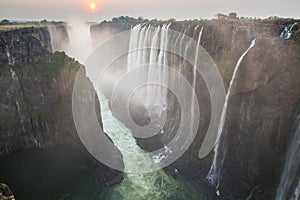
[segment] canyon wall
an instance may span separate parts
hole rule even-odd
[[[185,33],[197,41],[202,26],[203,28],[201,44],[214,60],[220,71],[227,89],[235,66],[238,60],[248,47],[252,40],[256,38],[256,44],[244,58],[237,73],[230,98],[220,148],[221,153],[219,159],[225,159],[221,169],[219,189],[222,195],[230,199],[245,199],[252,193],[254,199],[269,199],[274,198],[284,164],[286,152],[289,144],[294,135],[293,127],[296,119],[300,112],[300,30],[295,31],[291,39],[287,40],[279,38],[282,28],[292,25],[295,21],[265,20],[249,20],[223,21],[213,20],[211,21],[195,21],[171,22],[170,29]],[[15,30],[0,32],[0,87],[2,94],[0,98],[0,155],[2,156],[31,147],[45,148],[60,143],[71,143],[83,149],[78,138],[72,116],[72,89],[76,74],[81,65],[61,52],[52,53],[53,45],[55,50],[61,50],[59,42],[54,45],[46,28],[24,28]],[[195,139],[186,153],[174,163],[165,169],[170,173],[174,173],[174,167],[187,178],[209,188],[206,177],[212,162],[213,152],[203,159],[198,159],[198,153],[207,130],[211,114],[209,93],[201,75],[197,74],[196,90],[201,114],[198,131]],[[172,133],[176,128],[180,111],[179,105],[170,97],[171,103],[168,107],[168,118],[164,129],[167,134],[161,135],[147,139],[137,139],[138,143],[143,149],[151,151],[170,140]],[[133,24],[119,24],[107,23],[91,26],[91,34],[94,46],[112,34],[131,29]],[[112,184],[108,179],[113,173],[115,178],[117,173],[100,164],[100,176],[108,186]],[[190,64],[185,63],[183,71],[185,77],[192,83],[193,77],[193,70]],[[136,121],[142,124],[147,120],[140,108],[133,108],[137,110],[133,115]],[[68,43],[66,27],[60,27],[58,34],[62,36],[62,41]],[[171,65],[177,69],[182,68],[182,60],[178,59]],[[87,79],[86,83],[88,88],[93,92],[92,83]],[[157,22],[151,24],[156,27],[169,22]]]
[[[120,173],[108,168],[92,158],[81,143],[76,131],[72,113],[72,97],[73,87],[77,72],[83,66],[74,59],[66,56],[64,52],[58,52],[52,53],[52,49],[50,35],[47,28],[23,28],[19,29],[0,32],[0,88],[1,92],[0,101],[0,157],[30,148],[47,148],[59,144],[70,144],[75,146],[81,151],[85,152],[95,163],[95,178],[105,185],[109,185],[114,184],[115,178],[120,180]],[[97,96],[90,81],[87,77],[82,81],[86,89],[81,94],[89,97],[88,101],[93,102],[95,97],[97,102]],[[98,117],[101,126],[100,107],[98,102],[95,105],[98,111]]]
[[[285,26],[290,26],[296,22],[292,20],[240,20],[226,21],[212,20],[210,21],[194,21],[172,22],[169,28],[186,34],[197,41],[201,27],[203,27],[201,44],[217,64],[223,78],[226,89],[227,88],[237,61],[249,46],[252,40],[256,38],[256,45],[248,53],[240,65],[230,98],[223,132],[221,137],[220,154],[219,159],[224,159],[221,169],[219,189],[222,195],[230,199],[246,199],[250,194],[254,194],[252,199],[270,199],[275,197],[285,159],[287,148],[294,134],[293,127],[296,117],[300,112],[300,82],[299,78],[300,72],[300,42],[299,38],[300,32],[297,27],[291,39],[287,40],[280,38],[280,34]],[[198,73],[196,87],[201,114],[197,136],[187,152],[183,156],[165,170],[172,173],[175,167],[182,174],[189,179],[205,185],[206,179],[212,161],[213,151],[204,159],[198,159],[198,153],[207,130],[210,118],[210,102],[208,90],[201,76]],[[152,151],[169,141],[172,136],[172,131],[176,130],[175,124],[170,121],[177,121],[180,110],[175,101],[168,108],[169,117],[163,131],[171,133],[144,139],[137,139],[140,146],[147,150]],[[114,33],[128,30],[131,26],[120,26],[107,24],[104,26],[100,24],[91,27],[91,36],[101,35],[101,31],[109,30]],[[185,63],[184,75],[191,83],[193,78],[193,71],[191,65]],[[134,119],[142,124],[146,117],[136,113]],[[172,63],[172,67],[180,69],[183,61],[179,59],[177,63]],[[170,23],[168,22],[158,22],[150,24],[155,27]],[[93,37],[96,44],[98,37]]]

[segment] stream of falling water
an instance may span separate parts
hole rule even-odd
[[[242,55],[239,59],[234,69],[234,71],[231,79],[230,82],[228,90],[226,94],[224,105],[222,111],[219,125],[218,130],[217,138],[216,140],[217,142],[214,149],[214,157],[212,165],[210,170],[207,176],[208,181],[212,184],[216,186],[217,191],[216,192],[217,195],[220,195],[219,188],[220,175],[224,160],[225,160],[226,148],[225,149],[222,153],[222,157],[220,161],[219,162],[218,156],[219,158],[220,145],[221,141],[220,140],[224,125],[226,117],[229,98],[231,94],[232,88],[237,72],[242,61],[245,56],[250,50],[252,48],[255,46],[255,38],[251,43],[249,47]]]
[[[147,154],[138,146],[131,130],[127,128],[124,124],[114,117],[110,109],[108,101],[100,91],[97,91],[99,97],[101,109],[101,115],[104,131],[110,138],[120,151],[123,157],[124,167],[124,178],[123,182],[113,188],[110,188],[102,194],[102,199],[115,200],[195,200],[207,199],[200,193],[198,188],[187,181],[176,170],[177,178],[174,178],[163,171],[159,166],[160,158],[155,157],[151,157]],[[145,72],[143,78],[150,80],[156,80],[162,84],[168,85],[169,78],[168,71],[165,67],[168,62],[166,51],[158,51],[168,46],[168,31],[170,24],[166,24],[153,28],[149,25],[138,25],[132,28],[130,38],[129,50],[140,49],[141,46],[150,46],[150,49],[143,51],[135,51],[128,55],[127,72],[142,65],[154,63],[155,67],[149,67]],[[72,26],[72,29],[68,29],[70,43],[77,43],[63,47],[67,54],[81,61],[85,58],[85,52],[81,52],[79,56],[78,51],[83,49],[87,50],[89,47],[90,40],[89,31],[85,25],[79,26]],[[145,95],[146,105],[156,104],[158,103],[166,108],[167,100],[167,91],[158,87],[146,87]],[[80,41],[79,35],[86,35],[89,39],[86,41]],[[134,173],[141,170],[141,168],[152,172],[144,173]],[[183,36],[175,39],[183,46],[182,42]],[[156,73],[158,77],[148,77]],[[198,41],[200,43],[201,34]]]
[[[124,124],[114,117],[109,107],[108,100],[100,93],[99,93],[101,109],[101,113],[103,124],[103,128],[123,155],[123,160],[125,168],[124,179],[122,183],[107,191],[105,195],[105,199],[116,200],[124,199],[125,200],[149,200],[147,199],[156,200],[197,200],[206,199],[189,183],[181,178],[174,178],[166,173],[156,165],[153,159],[145,154],[139,154],[144,152],[137,144],[130,129],[126,128]],[[135,169],[142,168],[156,170],[148,173],[135,173]]]
[[[147,69],[144,73],[142,79],[147,80],[159,83],[162,85],[168,85],[168,67],[166,67],[168,62],[167,51],[160,51],[160,49],[166,49],[168,42],[168,31],[171,24],[163,24],[162,26],[154,27],[150,25],[144,25],[138,24],[131,29],[131,32],[129,48],[129,52],[132,52],[128,55],[127,70],[129,72],[135,68],[147,65]],[[166,108],[167,106],[167,90],[161,86],[155,85],[148,85],[145,90],[142,97],[145,106],[148,107],[154,104],[159,104]],[[147,46],[150,46],[150,49],[142,49]],[[144,102],[144,97],[147,99]]]
[[[197,47],[195,55],[195,66],[197,66],[198,64],[198,59],[199,49],[202,36],[203,28],[204,27],[201,27],[198,38],[197,43]],[[194,122],[194,112],[195,102],[194,102],[197,97],[193,98],[192,96],[191,101],[191,120],[190,124],[191,128]],[[193,91],[196,91],[197,68],[195,67],[193,69],[193,81],[192,88],[193,86]],[[197,26],[196,28],[198,28]],[[188,140],[187,141],[188,143]]]
[[[300,196],[300,174],[299,176],[300,170],[300,122],[295,132],[295,134],[290,144],[288,152],[286,156],[286,161],[283,172],[282,171],[281,179],[277,192],[276,200],[290,199],[291,200],[299,200]],[[300,116],[298,116],[298,121],[300,120]]]

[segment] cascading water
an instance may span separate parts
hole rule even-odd
[[[229,84],[228,90],[226,94],[225,100],[221,115],[218,131],[216,142],[214,150],[214,157],[212,165],[210,170],[207,176],[208,181],[212,184],[216,186],[217,192],[216,190],[217,195],[220,195],[219,188],[220,175],[224,160],[225,160],[226,148],[225,146],[225,150],[222,153],[222,158],[218,160],[220,149],[221,151],[220,147],[221,141],[220,141],[223,130],[226,117],[229,98],[231,95],[232,87],[234,83],[235,78],[240,65],[246,55],[255,45],[255,38],[251,43],[249,47],[242,55],[239,59],[234,69],[232,77]]]
[[[179,178],[175,179],[165,173],[156,163],[158,163],[156,158],[152,158],[143,154],[143,150],[137,145],[135,139],[132,134],[130,129],[126,128],[119,120],[114,117],[110,110],[107,99],[99,92],[100,99],[102,122],[103,120],[103,129],[108,135],[121,152],[123,156],[123,160],[125,168],[124,181],[113,189],[107,191],[104,198],[109,199],[140,200],[145,199],[159,200],[163,199],[182,200],[200,200],[204,197],[198,193],[191,185],[182,179]],[[152,172],[142,174],[134,172],[141,168],[151,170],[157,170]]]
[[[66,27],[66,32],[65,32],[59,29],[63,27],[61,27],[49,26],[48,29],[50,33],[51,39],[51,43],[53,51],[65,51],[68,56],[75,58],[80,62],[83,63],[91,51],[92,49],[92,42],[90,34],[90,26],[87,24],[83,22],[77,21],[70,21]],[[63,34],[68,34],[66,35]]]
[[[203,31],[203,27],[201,27],[199,34],[197,43],[197,47],[195,55],[195,65],[196,67],[198,63],[198,59],[199,49],[200,45]],[[196,83],[197,73],[197,69],[195,66],[193,69],[193,82],[192,87],[193,85],[193,91],[196,91]],[[192,106],[191,111],[195,110],[194,109],[194,102],[195,98],[192,98],[192,102],[191,104]],[[192,116],[194,112],[191,112],[192,114]],[[191,118],[194,119],[193,117]]]
[[[276,200],[290,199],[291,200],[299,200],[300,196],[300,121],[300,115],[299,115],[297,120],[298,122],[298,126],[295,132],[295,134],[291,142],[286,156],[286,160],[284,168],[281,176],[281,180],[277,190],[277,193]]]
[[[167,36],[168,38],[168,31],[170,24],[165,24],[156,28],[152,28],[150,24],[149,26],[140,24],[132,27],[129,48],[129,52],[133,52],[128,55],[127,72],[132,70],[137,67],[147,66],[147,70],[141,78],[147,79],[160,84],[159,86],[155,85],[148,85],[145,90],[143,94],[146,98],[146,101],[144,103],[147,108],[154,104],[159,104],[166,108],[167,104],[167,90],[160,86],[169,84],[168,83],[168,74],[167,67],[168,60],[166,51],[161,51],[158,49],[164,49],[168,43]],[[151,46],[151,49],[141,49],[145,46]]]
[[[97,90],[98,95],[100,99],[101,115],[104,131],[110,138],[120,151],[123,157],[124,167],[124,179],[122,183],[114,187],[107,190],[103,195],[105,199],[110,199],[141,200],[145,199],[159,200],[163,199],[182,200],[200,200],[204,198],[192,185],[179,176],[177,169],[176,171],[178,178],[174,178],[163,171],[159,166],[162,157],[160,155],[151,157],[147,154],[142,154],[144,152],[137,144],[131,130],[127,128],[124,124],[114,117],[110,109],[108,101],[101,92]],[[164,68],[168,63],[167,56],[167,52],[158,50],[164,48],[168,43],[168,31],[170,24],[166,24],[153,29],[150,25],[138,25],[132,28],[130,37],[129,52],[127,60],[127,71],[129,72],[137,67],[144,65],[149,66],[142,76],[147,79],[157,81],[162,84],[167,85],[169,76],[167,72]],[[150,105],[158,103],[165,106],[167,102],[167,91],[158,87],[146,87],[146,104]],[[151,48],[146,51],[139,49],[142,46],[150,46]],[[70,43],[79,41],[73,39],[77,38],[69,35]],[[152,172],[146,173],[135,173],[141,169]],[[77,45],[69,45],[66,47],[67,53],[69,47],[78,48]],[[69,53],[75,51],[69,51],[68,54],[76,58],[77,54]],[[81,38],[85,36],[90,38],[90,35],[85,32],[84,36],[79,34]],[[165,146],[165,151],[169,152],[172,150]],[[77,50],[87,49],[87,47],[81,47]],[[156,73],[157,77],[147,77],[152,75]],[[70,35],[77,32],[69,32]],[[73,26],[73,31],[77,28]],[[91,78],[92,82],[95,79]]]
[[[139,154],[144,152],[137,144],[135,139],[132,134],[131,130],[127,128],[117,119],[113,116],[108,106],[108,102],[102,94],[100,94],[101,113],[104,130],[121,152],[123,156],[123,160],[125,168],[125,174],[123,182],[105,195],[105,199],[126,199],[130,200],[135,199],[151,199],[155,200],[168,199],[178,199],[182,200],[186,199],[199,200],[204,198],[188,183],[179,177],[175,179],[168,175],[158,167],[164,155],[158,155],[151,157],[146,154]],[[129,51],[127,63],[127,71],[129,72],[137,67],[143,66],[147,66],[146,70],[142,76],[147,80],[154,80],[161,84],[168,85],[168,71],[163,68],[168,64],[168,59],[166,51],[160,50],[165,48],[168,43],[168,31],[171,24],[166,24],[153,28],[149,25],[137,25],[132,28],[130,38]],[[159,87],[151,85],[147,87],[143,94],[146,96],[146,106],[151,106],[151,104],[159,104],[167,107],[167,92]],[[142,168],[151,172],[142,174],[135,172]],[[172,151],[165,145],[165,152]],[[150,46],[150,49],[141,49],[145,46]],[[121,134],[120,130],[124,131]]]
[[[191,95],[194,95],[194,93],[196,90],[197,69],[196,67],[198,64],[198,56],[200,45],[201,39],[202,37],[203,27],[201,27],[198,38],[197,43],[197,47],[195,55],[195,66],[193,68],[193,81],[192,85],[193,89],[193,94]],[[190,127],[192,127],[194,123],[194,116],[195,102],[194,102],[197,97],[193,97],[191,100],[191,114]],[[186,139],[186,143],[187,145],[190,141],[188,140],[192,139],[189,137],[187,141]],[[196,26],[195,29],[196,30],[199,26]],[[191,135],[190,133],[189,135]]]
[[[13,60],[15,60],[13,56],[11,55],[10,50],[7,44],[5,49],[6,53],[6,56],[8,60],[8,64],[10,65],[14,65],[15,63],[15,61]]]
[[[285,27],[283,31],[281,32],[280,37],[281,38],[286,39],[290,39],[292,35],[293,31],[294,32],[293,28],[294,30],[295,25],[297,25],[297,23],[295,23],[289,28],[290,27]]]

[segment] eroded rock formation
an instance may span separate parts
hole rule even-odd
[[[83,66],[74,59],[70,58],[63,52],[58,52],[52,53],[50,36],[47,28],[24,28],[10,31],[0,32],[0,46],[1,50],[0,59],[0,88],[1,92],[0,101],[0,156],[8,155],[29,148],[47,148],[59,144],[72,144],[80,150],[85,152],[93,159],[83,147],[77,134],[72,114],[72,97],[73,87],[77,72]],[[120,174],[95,160],[96,165],[95,174],[100,182],[106,185],[111,185],[120,180]],[[82,93],[92,98],[97,98],[92,84],[88,78],[84,82],[86,90]],[[101,123],[99,102],[97,103],[99,122]]]
[[[211,21],[187,22],[173,22],[169,28],[184,33],[197,40],[200,29],[195,26],[203,27],[203,32],[201,44],[214,60],[222,75],[226,89],[227,88],[235,66],[239,58],[248,47],[252,40],[256,38],[256,45],[245,57],[240,66],[230,97],[225,124],[221,139],[220,151],[225,158],[221,172],[219,188],[222,194],[230,199],[246,199],[250,193],[256,192],[260,198],[274,198],[284,163],[284,158],[289,142],[293,136],[292,126],[297,116],[300,112],[300,82],[299,78],[300,72],[300,51],[299,30],[295,32],[291,39],[287,40],[280,39],[280,33],[287,24],[292,25],[294,21],[259,20],[253,21],[244,20],[232,21],[222,21]],[[200,124],[196,138],[186,153],[171,166],[166,169],[171,172],[175,168],[186,177],[201,184],[205,182],[206,176],[210,167],[213,152],[203,159],[198,159],[198,153],[207,130],[210,117],[210,103],[208,91],[202,78],[198,76],[196,91],[200,105],[201,113]],[[152,151],[158,148],[172,137],[172,134],[164,134],[146,139],[138,139],[139,144],[146,150]],[[178,120],[178,105],[169,105],[169,111],[171,117],[167,121],[164,132],[171,132],[177,128],[169,121]],[[182,70],[186,78],[192,82],[192,69],[188,64],[186,69]],[[147,118],[138,111],[133,120],[141,122]],[[101,29],[101,23],[98,28],[93,27],[91,31],[93,36]],[[181,63],[172,63],[175,68],[182,67]],[[160,26],[166,22],[153,23],[152,26]],[[115,30],[120,33],[120,26]],[[122,29],[127,30],[129,25]],[[111,25],[110,29],[115,28]],[[106,25],[103,30],[107,29]]]

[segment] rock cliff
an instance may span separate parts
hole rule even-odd
[[[225,159],[221,172],[219,189],[224,196],[230,199],[246,199],[251,193],[255,193],[257,199],[269,199],[274,198],[283,166],[288,145],[293,136],[292,126],[300,111],[300,82],[299,78],[300,72],[300,43],[298,25],[291,39],[287,40],[280,38],[280,34],[285,26],[290,26],[298,21],[288,20],[240,20],[226,21],[212,20],[210,21],[196,21],[172,22],[170,29],[185,33],[197,41],[200,29],[195,27],[203,27],[201,44],[214,60],[222,75],[225,85],[227,89],[235,66],[239,58],[249,46],[252,40],[256,38],[256,45],[246,56],[240,66],[229,101],[226,120],[221,140],[220,150]],[[207,130],[210,117],[210,101],[208,91],[202,78],[198,76],[196,91],[199,100],[201,116],[199,129],[195,140],[187,152],[166,170],[172,172],[175,166],[185,177],[204,185],[212,161],[213,151],[204,159],[198,159],[198,153]],[[158,136],[146,139],[138,139],[138,144],[147,150],[152,151],[158,148],[160,143],[165,143],[170,139],[165,136]],[[101,28],[101,24],[91,28],[92,35],[101,34],[101,30],[113,29],[117,32],[128,30],[129,25],[115,28],[116,25],[107,26]],[[178,116],[178,106],[175,102],[169,109],[170,117],[169,122]],[[190,66],[183,70],[187,80],[192,81],[192,71]],[[165,132],[170,132],[177,128],[170,123],[166,123]],[[146,119],[140,113],[135,115],[135,121],[142,121]],[[182,67],[181,63],[172,63],[175,68]],[[168,22],[151,23],[154,27]]]
[[[73,86],[77,72],[83,66],[73,59],[66,56],[64,52],[58,52],[52,53],[51,40],[47,28],[24,28],[20,29],[0,32],[0,89],[2,93],[0,97],[0,156],[4,156],[19,151],[34,147],[39,148],[45,148],[53,146],[57,144],[72,144],[89,155],[81,143],[78,137],[72,115],[72,98]],[[113,184],[114,177],[121,178],[117,172],[108,168],[95,160],[98,166],[95,172],[99,181],[107,185]],[[90,98],[97,98],[92,84],[87,77],[84,82],[86,90],[83,94],[88,95],[90,92]],[[101,123],[100,110],[98,116]],[[99,110],[99,104],[95,105]]]

